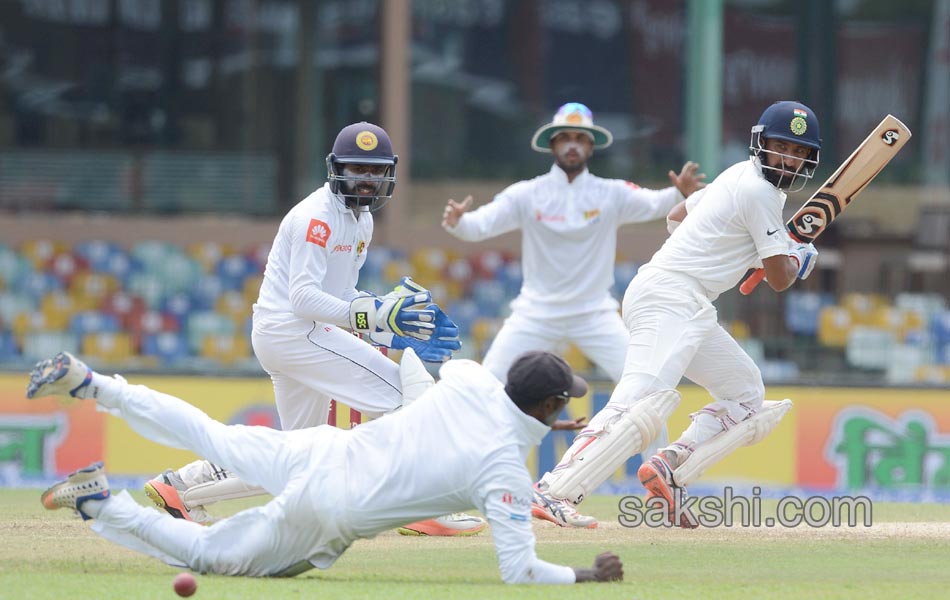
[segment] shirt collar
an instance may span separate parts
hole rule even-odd
[[[539,445],[544,438],[552,429],[534,417],[523,412],[507,395],[502,389],[501,392],[504,405],[510,414],[512,425],[521,442],[531,447]]]
[[[548,173],[559,183],[568,184],[575,184],[579,183],[588,176],[589,170],[585,167],[583,171],[576,177],[573,182],[568,182],[567,174],[555,162]]]

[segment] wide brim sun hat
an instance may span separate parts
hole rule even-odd
[[[552,122],[543,126],[536,131],[531,142],[532,149],[539,152],[550,153],[550,140],[559,133],[568,130],[586,132],[592,139],[594,149],[602,149],[611,145],[613,137],[610,131],[593,123],[592,113],[586,105],[574,102],[570,102],[561,106],[553,117]]]

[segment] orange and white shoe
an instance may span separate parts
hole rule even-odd
[[[169,469],[157,477],[147,482],[144,486],[144,490],[147,496],[155,505],[164,510],[174,517],[203,524],[210,524],[217,520],[201,507],[187,508],[180,495],[186,488],[184,483],[174,470]]]
[[[82,504],[88,500],[106,500],[111,494],[109,484],[101,461],[76,471],[68,475],[66,479],[55,484],[41,494],[41,504],[48,510],[56,510],[62,508],[71,508],[85,520],[94,518],[82,510]]]
[[[461,513],[453,513],[453,514],[417,522],[406,525],[397,529],[398,533],[402,535],[427,536],[442,536],[446,537],[457,536],[475,536],[487,527],[487,522],[480,517]]]
[[[642,485],[647,489],[648,493],[645,499],[645,505],[650,506],[653,499],[662,499],[668,511],[668,518],[669,522],[676,524],[676,508],[683,505],[683,501],[687,498],[687,491],[685,487],[677,486],[673,481],[672,473],[673,469],[662,454],[656,454],[642,464],[638,470],[638,477]],[[688,511],[681,511],[678,526],[689,529],[696,528],[697,524],[695,517]]]
[[[535,518],[548,521],[562,527],[568,527],[594,529],[598,527],[597,518],[579,513],[573,504],[567,501],[555,498],[546,492],[540,489],[536,485],[533,490],[532,515]]]

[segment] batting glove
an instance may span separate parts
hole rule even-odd
[[[797,261],[799,268],[797,277],[803,280],[807,278],[813,270],[817,262],[818,251],[813,244],[791,243],[789,250],[789,256]]]

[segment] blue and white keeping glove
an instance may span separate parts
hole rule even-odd
[[[807,278],[815,267],[817,261],[818,251],[812,243],[804,244],[793,241],[790,245],[789,250],[789,256],[798,262],[799,268],[797,277],[803,280]]]
[[[427,362],[441,363],[450,360],[453,354],[461,349],[461,343],[459,337],[459,330],[457,326],[438,305],[433,303],[426,307],[436,312],[435,327],[432,335],[428,341],[422,341],[414,338],[397,336],[394,338],[392,348],[397,349],[412,348],[420,359]]]
[[[427,291],[418,292],[407,289],[397,289],[382,297],[367,295],[357,297],[350,304],[350,325],[353,330],[369,338],[371,342],[391,348],[396,336],[410,337],[425,341],[431,337],[436,327],[435,322],[436,316],[435,311],[428,308],[431,303],[431,294]]]

